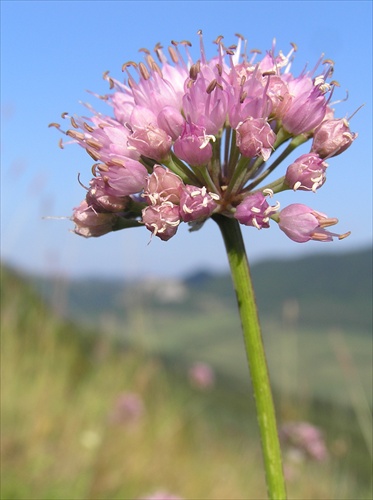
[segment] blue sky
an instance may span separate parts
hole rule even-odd
[[[86,275],[112,275],[130,278],[142,275],[182,275],[196,269],[206,268],[219,271],[227,268],[225,252],[217,227],[210,221],[198,232],[190,234],[185,223],[172,240],[163,242],[154,237],[149,245],[149,232],[144,229],[125,230],[96,239],[87,240],[71,233],[72,223],[66,219],[44,219],[43,216],[70,216],[72,208],[84,198],[84,191],[77,182],[78,172],[85,183],[89,181],[92,161],[82,149],[73,145],[60,150],[58,146],[59,134],[47,126],[51,122],[61,122],[60,113],[85,114],[81,101],[98,104],[86,89],[103,94],[109,89],[101,74],[107,70],[118,79],[122,78],[121,65],[128,60],[141,60],[140,47],[152,49],[158,41],[167,46],[171,40],[189,39],[193,44],[192,53],[198,57],[198,30],[202,28],[206,47],[215,48],[210,42],[222,34],[227,44],[235,43],[235,33],[240,33],[248,39],[249,47],[267,51],[276,37],[278,47],[286,53],[292,41],[297,44],[298,50],[293,68],[294,73],[299,73],[307,62],[312,68],[322,53],[335,62],[334,78],[342,85],[334,97],[343,99],[347,90],[350,98],[336,106],[338,117],[350,116],[362,104],[366,105],[350,120],[351,129],[360,135],[347,152],[329,161],[326,185],[316,193],[287,193],[277,197],[283,207],[292,202],[304,203],[339,219],[338,232],[353,231],[348,239],[327,244],[315,243],[297,244],[289,240],[275,225],[266,230],[242,227],[249,257],[253,262],[269,257],[296,257],[318,252],[343,252],[372,244],[372,1],[259,1],[39,1],[1,1],[1,165],[2,259],[29,271],[40,272],[59,272],[67,276]]]

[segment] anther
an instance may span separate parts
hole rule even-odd
[[[100,155],[96,152],[88,148],[86,148],[86,151],[93,160],[97,161],[101,159]]]
[[[75,139],[79,140],[83,140],[85,139],[85,135],[82,133],[78,132],[75,130],[73,130],[69,129],[68,131],[67,129],[66,135],[67,135]]]
[[[48,127],[54,127],[58,129],[60,129],[60,124],[53,122],[49,124]]]
[[[83,125],[85,129],[89,132],[93,132],[94,130],[94,128],[89,125],[85,122],[84,121]]]
[[[347,232],[338,236],[338,239],[341,240],[347,237],[351,234],[351,231]]]
[[[70,121],[71,123],[74,128],[79,128],[74,118],[72,117],[71,116]]]
[[[97,150],[100,150],[102,148],[102,144],[91,139],[87,139],[86,142],[88,145]]]
[[[140,73],[144,80],[148,80],[150,77],[150,75],[147,68],[144,63],[140,62],[139,65],[139,69]]]
[[[217,82],[215,78],[214,81],[213,79],[207,87],[206,90],[207,94],[209,94],[216,88],[217,84]]]
[[[176,64],[177,64],[179,59],[177,53],[173,47],[169,47],[168,49],[171,59],[175,65]]]

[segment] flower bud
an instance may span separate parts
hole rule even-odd
[[[242,155],[246,157],[253,158],[261,155],[264,161],[268,160],[271,154],[273,146],[276,140],[276,134],[275,134],[266,120],[262,118],[253,118],[249,117],[237,127],[237,145]]]
[[[209,217],[213,212],[217,206],[215,199],[219,199],[219,196],[213,193],[208,193],[205,186],[201,188],[190,185],[186,185],[181,193],[180,200],[180,215],[184,222],[189,222]]]
[[[325,228],[334,225],[339,221],[335,218],[328,218],[325,214],[316,211],[302,204],[292,204],[282,210],[279,214],[279,227],[289,238],[296,242],[302,243],[310,240],[323,241],[332,241],[334,236],[341,240],[346,237],[351,233],[346,233],[341,235],[324,230]]]
[[[327,165],[317,154],[309,153],[301,156],[287,168],[285,179],[286,183],[295,191],[298,190],[311,190],[314,192],[323,185],[326,179],[325,173]]]
[[[166,241],[176,234],[180,222],[179,211],[179,207],[170,202],[165,202],[159,205],[146,207],[142,212],[142,220],[147,229],[164,241]]]
[[[315,129],[311,151],[317,153],[322,158],[327,158],[339,155],[348,148],[357,137],[357,134],[350,131],[349,125],[346,119],[331,119],[329,120],[325,120]]]

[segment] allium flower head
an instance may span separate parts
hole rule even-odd
[[[333,70],[333,62],[319,60],[313,70],[292,75],[291,66],[297,47],[293,44],[287,55],[277,50],[275,42],[262,58],[259,51],[248,52],[245,40],[239,34],[236,45],[226,44],[221,36],[215,40],[215,54],[209,59],[205,45],[200,31],[200,57],[192,57],[191,42],[172,42],[167,52],[157,43],[153,54],[143,48],[144,60],[138,63],[128,62],[123,64],[124,81],[113,79],[107,71],[103,77],[109,83],[110,93],[99,97],[111,107],[112,116],[97,112],[88,104],[89,117],[80,117],[63,112],[62,117],[70,120],[71,126],[64,132],[58,124],[52,123],[73,142],[84,148],[95,163],[92,169],[93,179],[84,183],[88,185],[85,201],[74,211],[75,232],[86,237],[102,235],[123,228],[144,226],[154,235],[165,241],[174,236],[180,223],[200,224],[210,217],[222,216],[236,219],[242,224],[260,229],[269,227],[271,220],[280,223],[280,228],[295,241],[314,239],[325,241],[332,239],[319,212],[294,210],[294,206],[278,214],[279,203],[270,206],[267,201],[268,193],[275,194],[287,189],[313,191],[324,185],[326,163],[322,160],[338,155],[351,145],[357,135],[351,133],[346,120],[335,118],[329,102],[334,88],[334,82],[328,82]],[[268,183],[267,178],[295,148],[308,140],[312,141],[311,151],[302,155],[280,174],[279,179]],[[281,145],[285,148],[280,155],[277,150]]]

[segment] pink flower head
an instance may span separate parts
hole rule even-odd
[[[237,145],[243,156],[251,158],[261,156],[265,162],[269,157],[271,155],[273,146],[276,140],[276,134],[275,134],[266,120],[262,118],[253,118],[249,117],[237,127]]]
[[[348,148],[357,137],[357,134],[351,132],[348,123],[346,119],[332,119],[328,120],[325,120],[315,129],[311,151],[317,153],[322,158],[327,158],[339,155]]]
[[[186,122],[182,133],[179,138],[175,141],[174,148],[175,154],[181,159],[193,166],[201,166],[208,163],[212,156],[212,147],[210,143],[211,139],[215,140],[214,136],[206,135],[204,128],[190,122]]]
[[[323,185],[326,179],[325,173],[327,165],[316,153],[309,153],[301,156],[293,163],[287,169],[285,178],[286,182],[294,191],[298,190],[311,190],[314,192]]]
[[[247,196],[237,207],[234,216],[241,224],[258,228],[256,229],[268,228],[269,226],[270,215],[277,211],[279,207],[279,203],[274,206],[270,206],[266,200],[266,196],[274,194],[269,190],[264,193],[258,192]]]
[[[119,217],[113,213],[98,213],[91,207],[87,203],[84,199],[78,207],[74,209],[72,219],[75,224],[74,232],[79,235],[86,237],[99,237],[112,231]]]
[[[189,222],[207,218],[213,213],[217,206],[216,200],[218,200],[219,196],[213,193],[208,193],[205,185],[201,188],[189,185],[185,185],[180,196],[180,215],[184,222]]]
[[[170,202],[174,204],[179,204],[181,194],[184,184],[180,177],[175,174],[171,171],[159,165],[155,165],[152,174],[148,176],[146,186],[144,192],[144,196],[150,205],[158,205],[164,202]]]
[[[110,106],[112,117],[94,110],[90,104],[85,105],[92,117],[62,114],[64,119],[70,118],[71,128],[64,132],[56,122],[51,124],[69,138],[63,144],[74,143],[83,147],[95,163],[92,167],[95,178],[91,180],[86,196],[86,205],[74,209],[75,232],[87,236],[96,236],[117,229],[142,225],[164,241],[175,235],[180,222],[193,223],[198,229],[206,218],[234,217],[242,224],[259,228],[268,228],[270,218],[277,221],[279,204],[270,207],[266,199],[267,194],[288,189],[316,191],[325,183],[326,158],[340,154],[354,141],[357,135],[351,133],[346,120],[335,118],[329,101],[335,85],[327,82],[332,73],[332,62],[324,60],[322,72],[315,77],[321,58],[312,71],[304,71],[299,75],[292,74],[292,61],[296,48],[293,44],[286,56],[275,44],[261,57],[259,51],[251,51],[243,38],[238,35],[236,45],[227,44],[220,36],[215,41],[216,53],[209,59],[204,48],[202,32],[199,32],[200,52],[196,61],[192,56],[189,41],[172,41],[165,51],[159,43],[154,48],[155,55],[143,48],[143,61],[125,63],[122,68],[125,78],[123,82],[112,78],[107,71],[103,76],[110,86],[110,92],[105,97],[94,94]],[[297,242],[313,238],[328,242],[332,234],[326,231],[327,221],[317,219],[315,210],[303,215],[308,222],[303,233],[285,208],[280,224]],[[269,180],[289,152],[313,137],[311,153],[301,156],[276,178]]]
[[[180,222],[179,207],[170,202],[164,202],[159,205],[146,207],[142,212],[142,220],[147,229],[164,241],[166,241],[176,234]]]
[[[323,242],[332,241],[334,237],[341,239],[346,237],[351,233],[346,233],[341,235],[327,231],[325,228],[334,225],[339,221],[335,218],[328,218],[325,214],[316,211],[302,204],[292,204],[283,209],[279,214],[279,227],[289,238],[296,242],[302,243],[310,240],[323,241]]]

